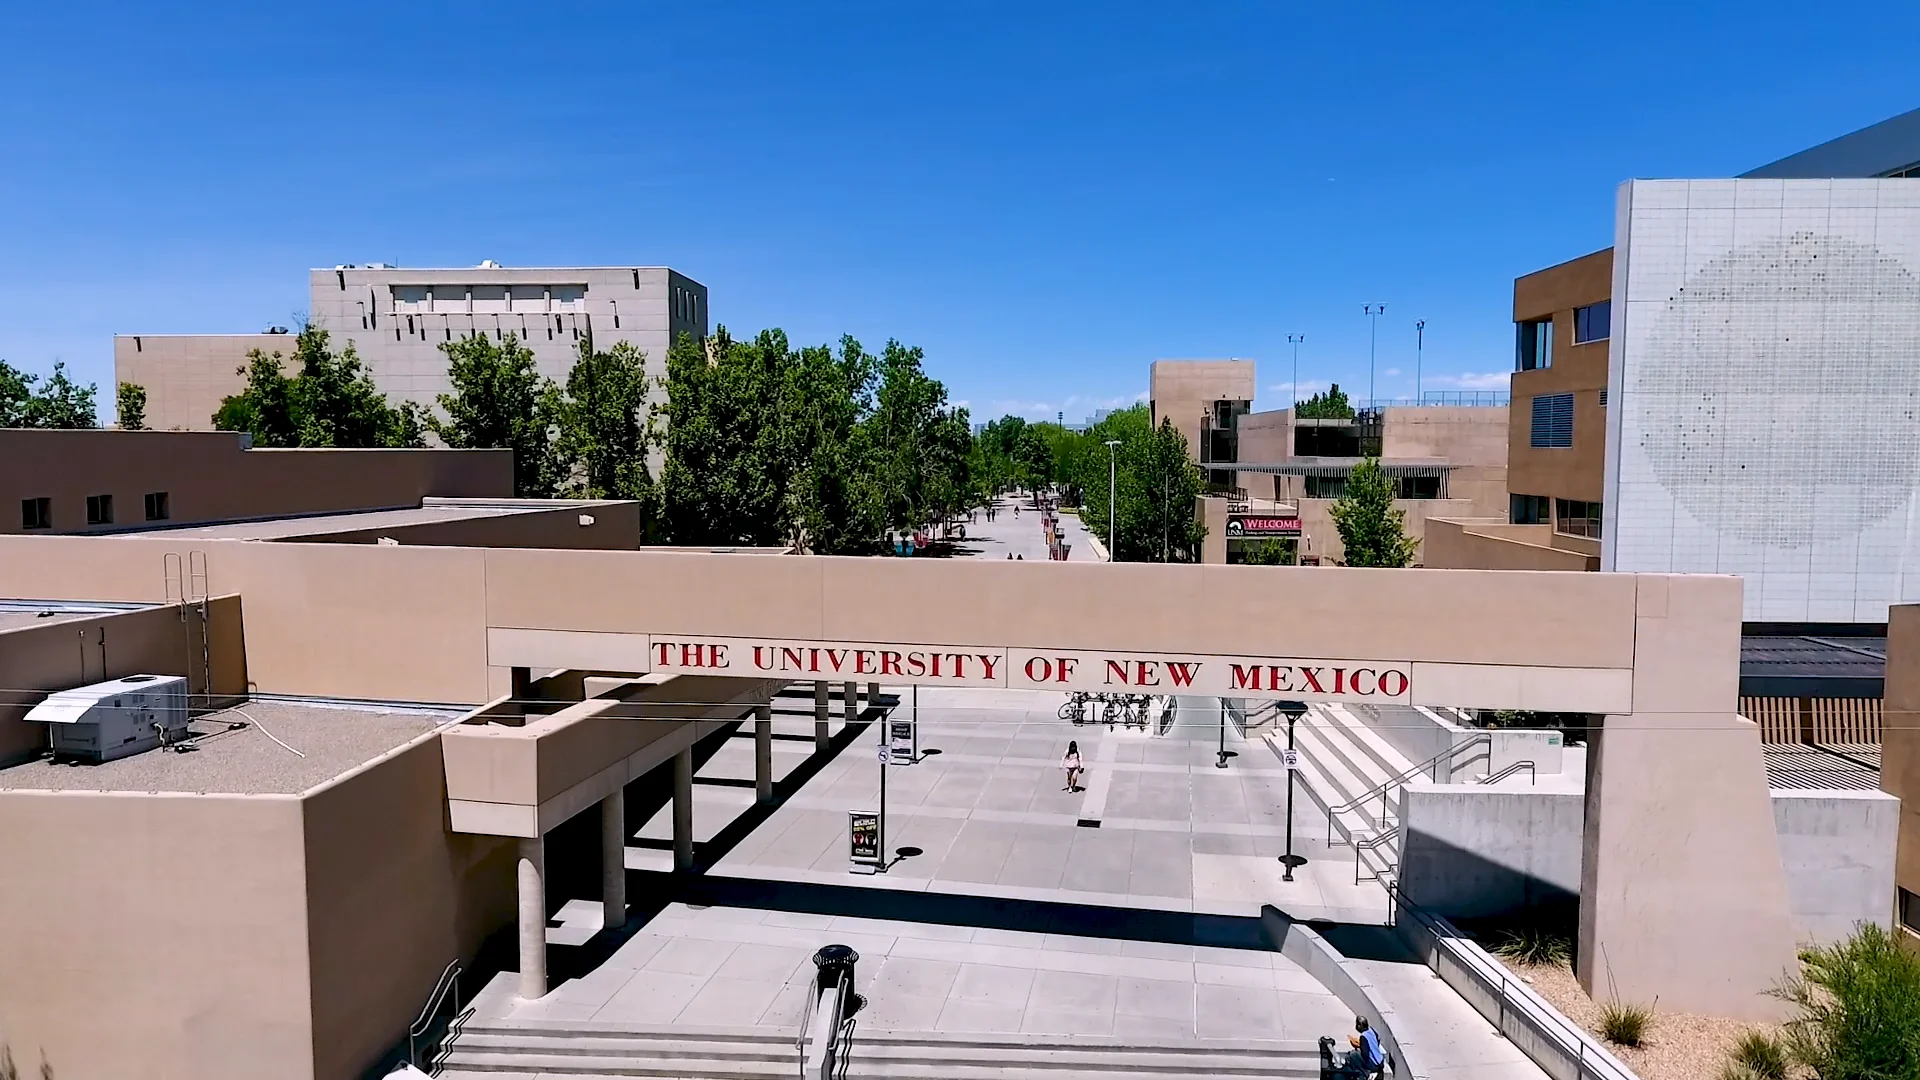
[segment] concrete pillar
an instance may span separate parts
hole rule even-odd
[[[693,866],[693,749],[689,747],[675,755],[673,766],[673,835],[674,869],[679,872],[689,872]]]
[[[532,680],[530,669],[526,667],[511,667],[510,672],[510,691],[512,702],[520,716],[525,717],[531,714],[528,705]]]
[[[830,717],[829,704],[830,690],[828,682],[818,681],[814,683],[815,695],[815,724],[816,752],[824,754],[830,749]]]
[[[600,803],[603,875],[603,925],[608,928],[619,928],[626,921],[626,869],[624,865],[626,841],[623,788],[603,799]]]
[[[859,695],[859,688],[856,682],[846,682],[842,686],[844,714],[845,721],[851,723],[857,720],[860,714]]]
[[[1630,713],[1609,714],[1589,738],[1577,977],[1589,994],[1680,1011],[1758,1021],[1781,1019],[1785,1004],[1767,993],[1785,973],[1797,969],[1793,924],[1758,727],[1737,714],[1742,591],[1736,577],[1636,574]]]
[[[519,998],[531,1000],[543,997],[547,991],[547,924],[544,889],[544,844],[541,838],[523,838],[518,841],[517,884],[518,906]]]
[[[870,707],[878,705],[881,688],[879,682],[868,683],[866,703]]]
[[[772,803],[774,782],[773,770],[771,705],[762,705],[755,708],[755,776],[757,801],[762,804]]]

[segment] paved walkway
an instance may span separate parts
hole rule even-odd
[[[996,501],[995,519],[989,522],[984,511],[978,513],[974,522],[968,524],[968,539],[957,544],[958,551],[966,557],[1004,560],[1012,553],[1029,560],[1047,561],[1048,555],[1040,515],[1033,507],[1030,497],[1001,496]],[[1058,517],[1063,535],[1069,544],[1069,562],[1098,561],[1078,516],[1072,513],[1060,513]],[[1016,504],[1019,508],[1018,517],[1014,513]]]

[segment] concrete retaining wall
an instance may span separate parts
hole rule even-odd
[[[1451,919],[1496,916],[1550,901],[1573,899],[1579,893],[1585,806],[1583,790],[1572,775],[1531,789],[1419,782],[1401,790],[1399,887],[1419,906]],[[1862,920],[1890,926],[1894,904],[1894,862],[1899,800],[1880,791],[1788,790],[1772,792],[1772,804],[1796,937],[1824,943],[1844,937]]]
[[[1804,938],[1827,943],[1846,937],[1860,921],[1890,926],[1895,908],[1894,864],[1901,800],[1882,791],[1774,791],[1772,803],[1796,931]]]
[[[1486,776],[1519,761],[1533,761],[1537,776],[1558,775],[1563,771],[1564,736],[1560,731],[1533,729],[1477,729],[1454,723],[1436,710],[1420,707],[1396,706],[1363,707],[1350,705],[1347,710],[1413,764],[1429,760],[1448,748],[1461,745],[1483,734],[1489,738],[1489,749],[1458,753],[1451,762],[1451,774],[1444,768],[1436,778],[1440,782]]]
[[[1423,1058],[1421,1049],[1398,1038],[1395,1032],[1396,1016],[1390,1001],[1386,1001],[1365,977],[1346,964],[1342,955],[1318,933],[1269,905],[1261,906],[1262,929],[1269,942],[1287,958],[1303,968],[1358,1016],[1365,1016],[1378,1035],[1393,1067],[1393,1080],[1424,1080],[1429,1075],[1420,1064]]]

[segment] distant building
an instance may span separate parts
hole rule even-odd
[[[390,399],[429,406],[450,387],[442,344],[477,333],[498,340],[514,334],[532,350],[540,373],[563,383],[584,340],[601,349],[624,340],[644,351],[658,375],[670,343],[681,333],[704,339],[709,330],[708,292],[705,285],[666,267],[505,268],[489,262],[476,267],[405,269],[378,264],[317,269],[310,272],[310,317],[314,326],[329,332],[335,345],[352,344],[377,386]],[[208,429],[221,400],[245,386],[237,371],[249,350],[291,352],[291,336],[265,335],[120,335],[115,338],[116,380],[144,385],[149,393],[147,424],[154,428]]]

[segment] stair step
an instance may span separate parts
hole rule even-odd
[[[1388,778],[1402,774],[1415,763],[1395,747],[1360,715],[1338,704],[1331,704],[1325,709],[1343,728],[1351,741],[1370,761],[1368,772],[1377,775],[1376,784]]]
[[[1330,805],[1323,808],[1331,812],[1333,807],[1345,805],[1374,787],[1377,782],[1355,774],[1332,743],[1340,737],[1328,729],[1317,727],[1310,729],[1303,727],[1297,733],[1297,743],[1304,757],[1324,779],[1330,790],[1321,793]],[[1378,799],[1371,799],[1342,814],[1340,824],[1348,830],[1362,824],[1368,831],[1380,827],[1381,812]]]
[[[1223,1076],[1276,1077],[1317,1077],[1317,1057],[1301,1056],[1264,1062],[1248,1062],[1244,1067],[1226,1071],[1197,1062],[1182,1067],[1145,1065],[1120,1058],[1095,1061],[1072,1055],[1053,1055],[1000,1063],[878,1058],[855,1038],[847,1074],[891,1080],[1036,1080],[1040,1078],[1150,1076],[1158,1080],[1209,1080]],[[793,1077],[798,1065],[798,1052],[781,1061],[743,1063],[735,1060],[702,1058],[651,1059],[641,1055],[604,1056],[476,1053],[447,1058],[442,1077],[483,1076],[505,1073],[551,1080],[562,1078],[616,1076],[671,1078],[689,1080],[756,1080]]]
[[[864,1044],[938,1049],[951,1046],[1015,1048],[1037,1051],[1086,1051],[1152,1049],[1179,1053],[1284,1054],[1313,1052],[1313,1043],[1288,1040],[1233,1038],[1199,1038],[1171,1040],[1143,1040],[1122,1036],[979,1032],[947,1032],[879,1028],[862,1025],[859,1037]],[[792,1047],[797,1030],[793,1028],[755,1025],[735,1026],[659,1025],[591,1021],[505,1018],[470,1020],[463,1028],[463,1034],[617,1039],[630,1043],[705,1041],[736,1043],[756,1043]]]

